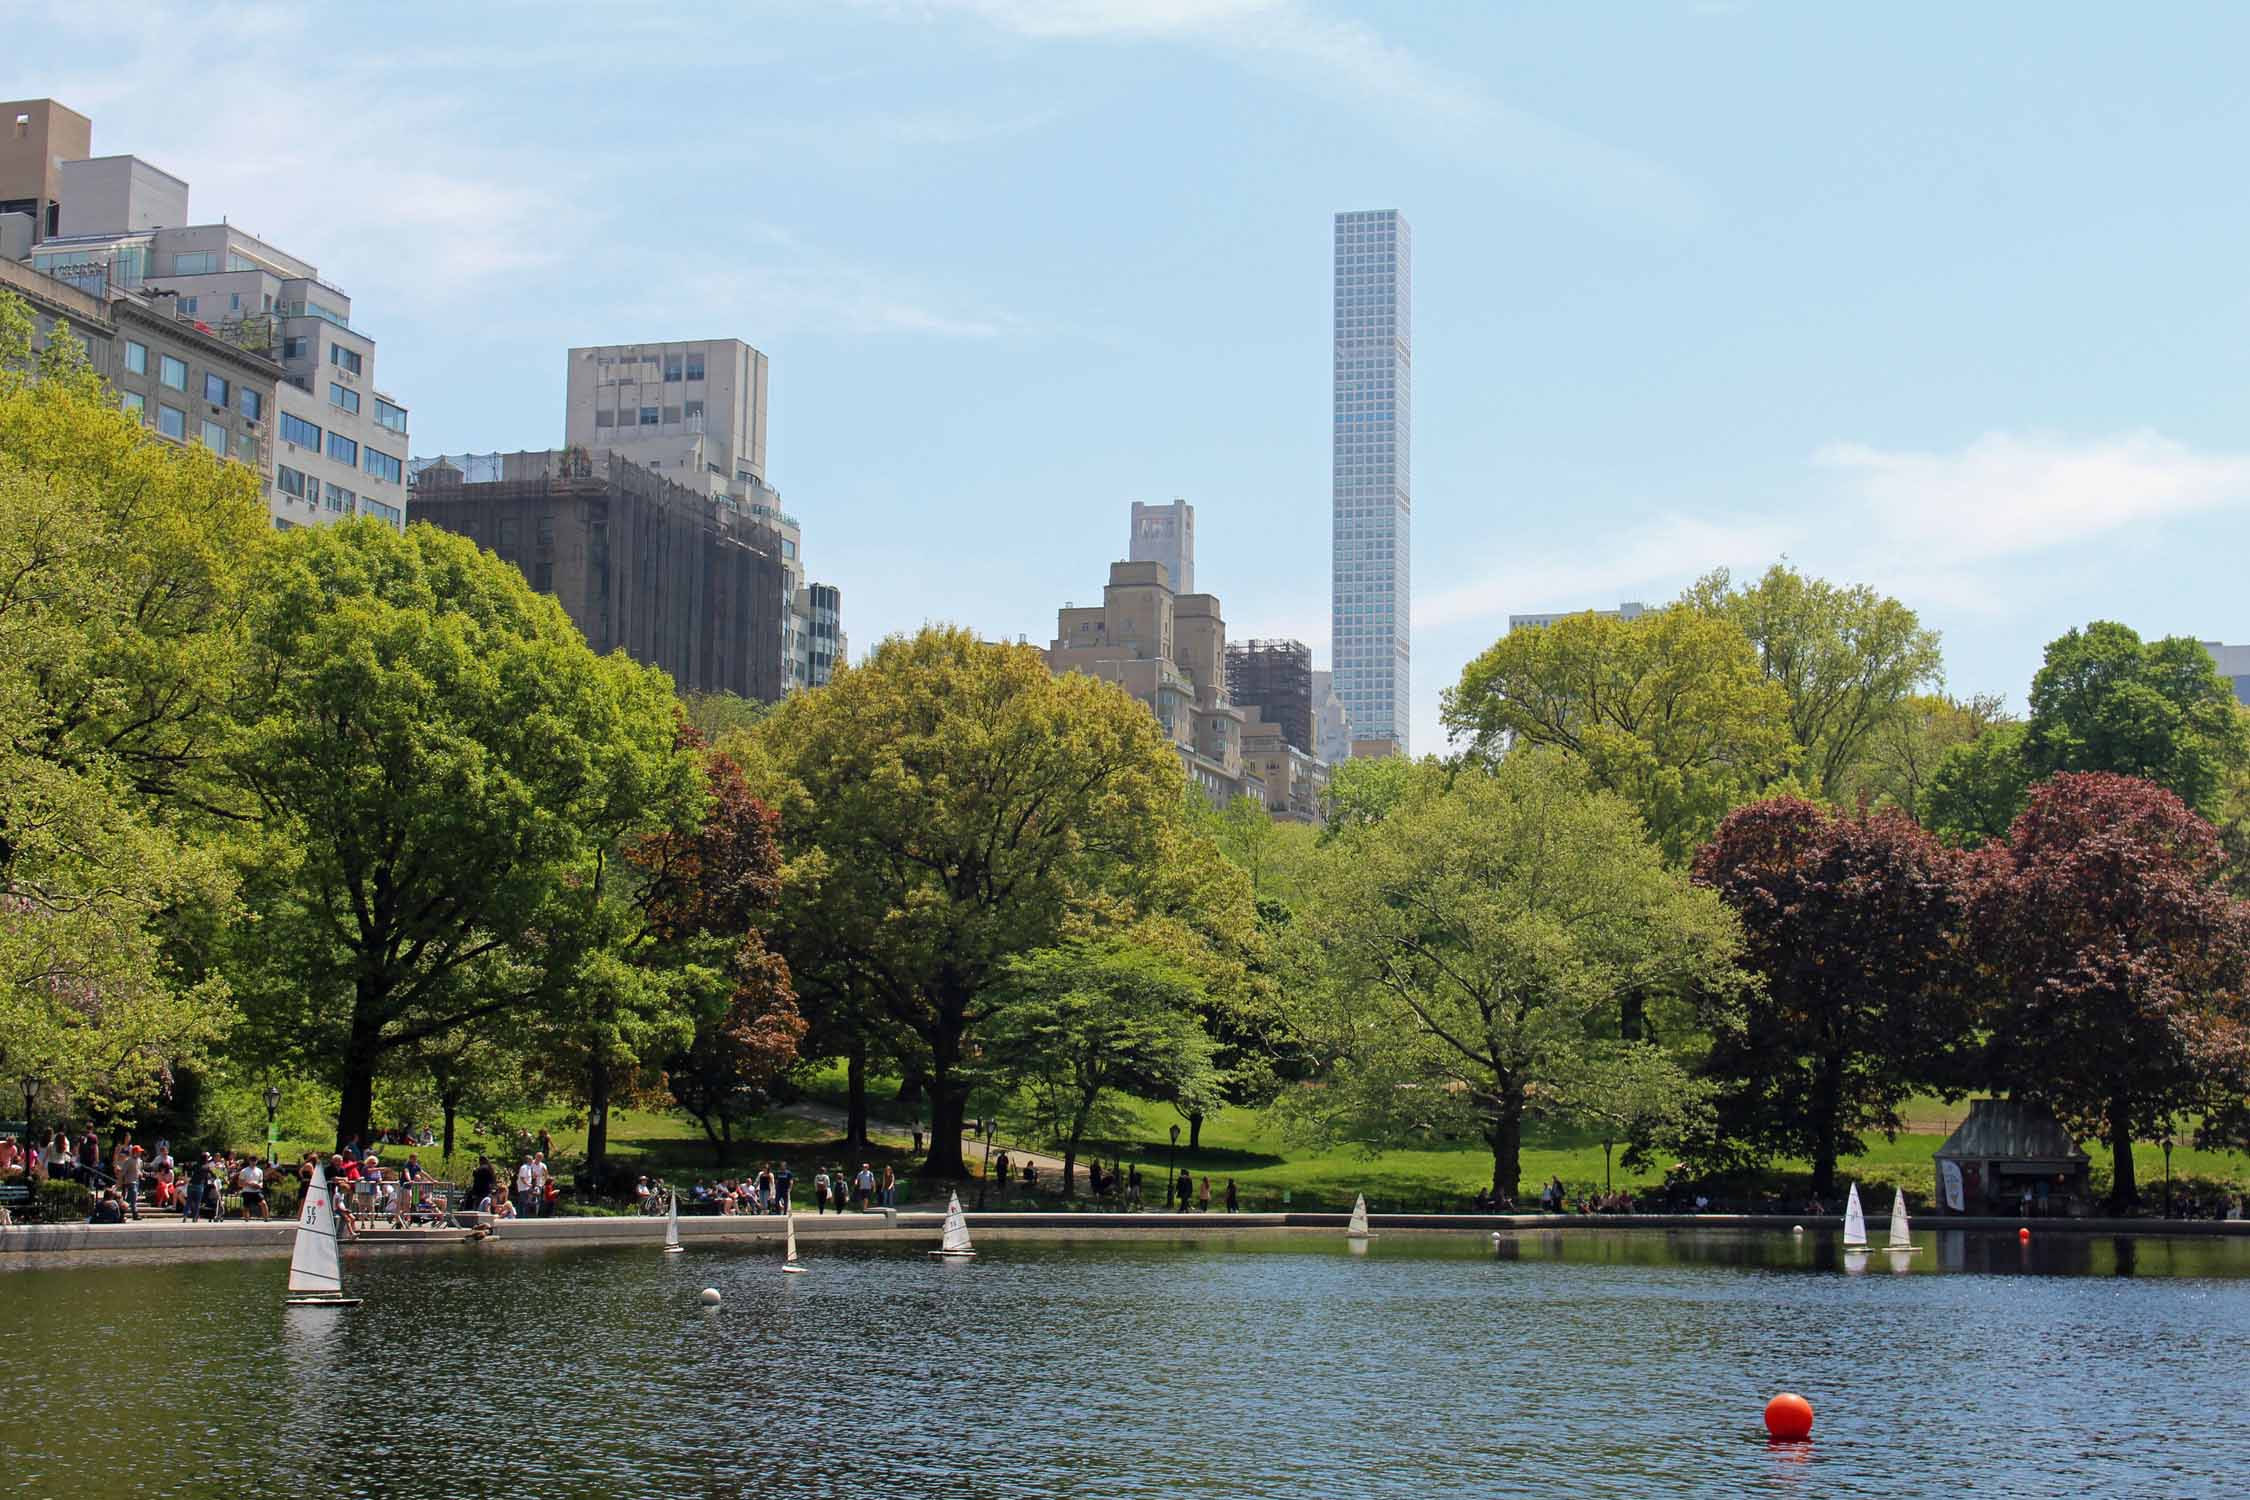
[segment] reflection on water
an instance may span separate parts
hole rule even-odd
[[[1394,1232],[1355,1247],[1332,1235],[1257,1235],[1221,1242],[983,1240],[976,1262],[931,1261],[918,1246],[805,1245],[811,1275],[783,1277],[771,1248],[476,1248],[349,1260],[356,1311],[282,1309],[283,1265],[271,1259],[0,1273],[0,1402],[0,1495],[505,1495],[1116,1496],[1932,1494],[2044,1494],[2195,1493],[2250,1461],[2250,1437],[2221,1421],[2181,1441],[2171,1414],[2233,1409],[2250,1308],[2250,1242],[1924,1233],[1921,1254],[1843,1255],[1834,1238],[1687,1230],[1441,1236]],[[1767,1395],[1799,1389],[1820,1410],[1815,1442],[1770,1449],[1758,1421]],[[725,1294],[718,1310],[696,1305],[706,1284]]]

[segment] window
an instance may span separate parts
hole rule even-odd
[[[227,254],[227,270],[232,271],[255,271],[263,268],[256,261],[230,250]]]
[[[258,445],[255,436],[248,432],[238,432],[235,437],[235,456],[240,461],[262,467],[258,462]]]
[[[183,410],[169,405],[160,404],[157,425],[160,432],[165,436],[184,441],[186,433],[186,415]]]
[[[213,373],[207,372],[203,384],[204,399],[211,404],[223,408],[229,404],[229,390],[228,383],[224,378]]]
[[[659,408],[655,406],[641,406],[639,410],[639,425],[658,425],[660,418]]]
[[[408,420],[407,411],[384,398],[376,396],[375,419],[377,424],[388,430],[403,434],[407,431]]]
[[[173,259],[173,275],[180,276],[210,274],[218,271],[220,263],[219,256],[213,252],[188,252],[176,254]]]
[[[145,375],[148,367],[148,351],[146,345],[128,340],[125,344],[124,367],[128,372]]]
[[[357,467],[360,450],[356,441],[332,430],[327,435],[327,453],[330,458],[349,466]]]
[[[307,498],[307,478],[302,472],[287,466],[276,466],[277,486],[284,492],[299,498]]]
[[[263,399],[261,393],[248,387],[238,387],[237,396],[238,410],[242,416],[253,421],[261,419],[263,415]]]
[[[276,517],[274,521],[275,530],[283,532],[290,531],[298,528],[295,523],[283,518]]]
[[[123,391],[120,398],[122,408],[145,419],[145,398],[141,393],[132,391]]]
[[[355,509],[356,496],[354,492],[329,481],[324,487],[326,509],[337,513],[352,513]]]
[[[537,543],[542,546],[550,546],[554,543],[555,519],[553,513],[543,513],[538,517],[537,530]]]
[[[684,415],[690,421],[700,420],[704,414],[704,402],[700,400],[689,400],[684,403]]]
[[[686,355],[686,379],[690,381],[702,381],[705,377],[704,356],[699,353]]]
[[[284,337],[282,351],[284,360],[299,360],[309,356],[309,338],[302,336]]]
[[[287,411],[283,411],[279,418],[281,436],[285,441],[318,452],[322,446],[323,433],[321,428]]]
[[[603,409],[596,412],[595,424],[597,428],[613,427],[615,423],[615,414],[609,410]]]
[[[184,392],[187,388],[187,365],[184,361],[168,355],[160,356],[160,367],[159,376],[161,385]]]
[[[663,421],[667,424],[677,424],[681,418],[681,407],[674,405],[668,405],[663,408]]]
[[[199,298],[195,296],[177,298],[177,305],[178,311],[191,317],[197,316],[199,308]]]
[[[223,457],[228,452],[229,440],[228,431],[224,424],[204,418],[201,424],[200,436],[204,445]]]
[[[535,565],[534,586],[538,592],[552,594],[553,590],[553,563],[542,560]]]
[[[395,527],[403,527],[403,511],[397,507],[370,499],[361,499],[359,513],[383,520]]]
[[[681,356],[674,355],[666,357],[664,365],[664,378],[666,382],[677,382],[683,380],[683,360]]]
[[[403,468],[402,459],[369,447],[365,449],[365,469],[369,474],[394,484],[402,482]]]
[[[357,413],[362,405],[360,394],[332,381],[329,386],[329,402],[348,412]]]
[[[330,363],[358,376],[363,373],[363,360],[360,353],[347,349],[340,345],[330,343]]]
[[[511,548],[518,542],[519,524],[518,519],[511,517],[503,517],[499,522],[497,543],[500,547]]]

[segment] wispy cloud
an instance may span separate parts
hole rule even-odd
[[[2147,529],[2172,519],[2250,504],[2250,454],[2199,450],[2149,430],[2086,438],[1993,431],[1950,451],[1886,449],[1862,443],[1833,443],[1810,455],[1807,492],[1776,510],[1666,516],[1644,524],[1623,523],[1618,537],[1576,539],[1508,559],[1418,600],[1414,624],[1431,629],[1556,608],[1610,606],[1624,598],[1666,601],[1696,576],[1717,566],[1755,567],[1787,554],[1822,572],[1874,585],[1919,604],[1978,614],[2003,614],[2035,578],[2005,571],[2008,562]]]
[[[1365,109],[1376,121],[1413,139],[1513,177],[1534,180],[1632,217],[1686,228],[1709,211],[1702,189],[1685,177],[1654,161],[1496,100],[1476,79],[1433,62],[1358,20],[1329,17],[1299,0],[859,0],[864,9],[920,17],[967,16],[1016,36],[1045,41],[1156,43],[1195,47]]]
[[[2149,430],[2081,440],[2045,434],[1987,433],[1955,452],[1890,450],[1854,443],[1829,445],[1813,456],[1815,465],[1840,475],[1877,536],[1895,553],[1907,557],[1937,553],[1966,562],[2022,554],[2093,538],[2129,526],[2250,501],[2250,454],[2201,452]]]

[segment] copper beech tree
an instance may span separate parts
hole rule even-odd
[[[1801,1155],[1812,1162],[1814,1193],[1833,1192],[1838,1156],[1863,1151],[1861,1131],[1901,1129],[1899,1107],[1966,1035],[1964,931],[1969,904],[1966,857],[1941,845],[1900,812],[1848,815],[1797,797],[1778,797],[1739,808],[1729,814],[1695,858],[1694,879],[1717,892],[1740,920],[1746,941],[1742,962],[1765,980],[1749,1001],[1743,1031],[1719,1035],[1706,1070],[1722,1082],[1719,1119],[1721,1145],[1749,1158],[1767,1154]]]
[[[2112,1208],[2129,1211],[2137,1200],[2132,1144],[2163,1137],[2182,1113],[2243,1095],[2250,1082],[2250,909],[2218,885],[2223,858],[2217,832],[2172,792],[2141,778],[2105,773],[2064,773],[2037,785],[2006,846],[1985,854],[1976,901],[1978,948],[1994,979],[1986,1071],[1993,1083],[2048,1106],[2073,1128],[2106,1141],[2112,1153]]]

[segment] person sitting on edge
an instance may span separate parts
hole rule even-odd
[[[95,1202],[88,1223],[99,1225],[115,1225],[124,1223],[124,1211],[123,1204],[115,1189],[105,1189]]]

